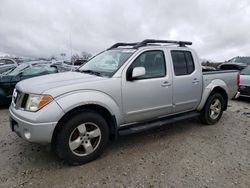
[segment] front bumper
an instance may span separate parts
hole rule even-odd
[[[33,113],[35,112],[26,112],[21,110],[15,109],[12,104],[9,109],[10,115],[10,127],[12,131],[25,140],[30,142],[37,143],[45,145],[50,144],[55,126],[56,128],[57,121],[52,121],[48,122],[44,120],[49,120],[49,113],[52,114],[45,109],[40,109],[44,111]],[[60,116],[55,114],[59,113],[62,113],[62,111],[58,110],[58,112],[54,113],[55,117]],[[44,121],[41,121],[42,118]]]

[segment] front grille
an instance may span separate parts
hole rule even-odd
[[[15,90],[13,94],[13,99],[12,99],[14,107],[18,109],[19,108],[25,108],[26,103],[28,98],[28,94],[23,93],[18,90]]]
[[[23,99],[22,97],[21,108],[25,108],[28,98],[29,95],[28,94],[24,94]]]

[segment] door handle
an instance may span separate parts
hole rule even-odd
[[[169,81],[164,81],[161,86],[164,87],[171,86],[171,83],[167,82]]]
[[[199,83],[199,80],[196,78],[194,78],[192,82],[193,83]]]

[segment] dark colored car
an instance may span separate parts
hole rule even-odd
[[[240,85],[239,89],[240,93],[240,96],[246,97],[250,97],[250,65],[244,69],[240,72]]]
[[[202,66],[202,71],[205,72],[212,71],[216,71],[216,68],[215,68],[211,66]]]
[[[247,67],[247,65],[243,63],[222,63],[224,64],[220,64],[218,67],[219,70],[240,70],[238,71],[242,70]]]
[[[88,60],[86,59],[78,59],[72,64],[75,66],[80,66],[85,64]]]
[[[39,62],[31,62],[22,64],[11,70],[4,73],[5,74],[0,75],[0,105],[7,104],[11,101],[12,94],[15,87],[16,83],[22,80],[38,76],[55,73],[68,71],[69,70],[56,65],[46,64],[42,64],[42,63],[38,61]]]
[[[18,66],[17,62],[12,59],[5,58],[1,58],[0,61],[0,74],[1,74]]]

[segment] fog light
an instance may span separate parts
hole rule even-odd
[[[31,134],[26,128],[24,131],[24,135],[27,140],[29,140],[31,138]]]

